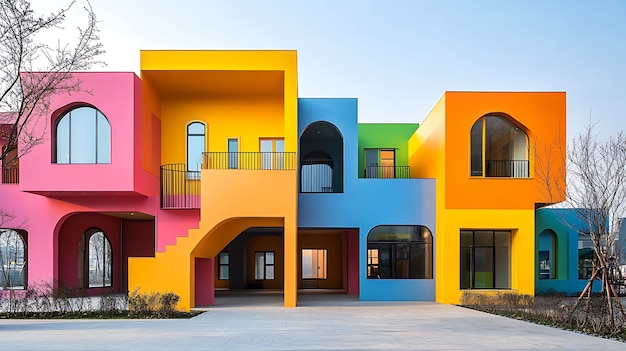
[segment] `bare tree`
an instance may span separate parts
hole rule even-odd
[[[0,0],[0,159],[5,182],[17,182],[17,161],[34,147],[42,143],[46,129],[49,108],[50,97],[56,94],[64,94],[81,91],[80,81],[72,76],[72,72],[87,69],[96,64],[101,64],[98,58],[103,51],[98,33],[96,16],[88,1],[85,8],[86,26],[76,30],[76,41],[72,43],[59,41],[54,46],[40,41],[41,35],[53,29],[61,29],[69,10],[75,5],[75,1],[71,1],[68,6],[48,15],[40,16],[33,11],[28,0]]]
[[[587,303],[584,311],[588,311],[591,294],[596,280],[601,280],[603,295],[606,299],[611,325],[615,324],[615,310],[626,318],[615,286],[622,280],[618,264],[622,238],[619,237],[620,223],[626,211],[626,135],[622,132],[604,139],[594,132],[596,124],[590,122],[585,131],[573,138],[566,151],[554,149],[552,154],[557,154],[564,158],[567,154],[566,174],[567,178],[566,188],[554,182],[549,161],[537,159],[537,176],[544,181],[543,190],[550,194],[561,193],[565,190],[565,201],[557,206],[573,211],[579,223],[569,223],[565,218],[561,218],[563,223],[580,234],[588,237],[593,246],[593,263],[592,270],[587,283],[572,310],[572,314],[586,296]],[[561,174],[559,178],[564,178],[565,174]]]

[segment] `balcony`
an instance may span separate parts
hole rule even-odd
[[[300,171],[300,193],[332,193],[341,192],[339,187],[335,186],[335,185],[339,184],[339,180],[334,182],[334,178],[341,175],[341,173],[335,174],[334,172],[336,163],[335,160],[329,159],[306,159],[301,160]]]
[[[529,178],[529,160],[487,160],[485,166],[485,177],[498,177],[521,178]]]
[[[2,174],[1,183],[4,184],[18,184],[19,182],[19,168],[3,168],[2,170]]]
[[[201,171],[190,171],[185,163],[163,165],[160,167],[161,183],[160,182],[161,209],[200,209],[201,190],[200,185]],[[291,152],[204,152],[202,169],[227,170],[295,170],[295,153]]]
[[[169,164],[160,166],[161,185],[160,183],[161,205],[162,209],[200,209],[200,171],[189,171],[186,164],[178,163],[180,164]]]
[[[246,170],[296,170],[296,156],[295,152],[203,152],[203,160],[202,169],[216,169],[225,170],[229,169]]]
[[[364,178],[373,178],[406,179],[410,178],[410,166],[366,166],[364,170]]]

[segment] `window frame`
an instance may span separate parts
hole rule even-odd
[[[4,257],[0,252],[0,277],[4,282],[4,284],[0,284],[0,291],[5,290],[26,290],[28,286],[28,250],[27,233],[21,230],[10,228],[0,228],[0,243],[3,243],[2,239],[4,235],[14,236],[16,241],[15,240],[17,246],[15,255],[16,261],[9,262],[9,276],[13,270],[10,266],[12,264],[20,263],[21,267],[19,271],[19,275],[21,278],[21,285],[14,285],[10,277],[8,284],[7,285],[4,269],[5,264],[3,263]],[[6,239],[7,241],[7,248],[11,243],[12,238],[10,237]],[[21,258],[21,262],[16,262],[17,258]],[[17,254],[19,248],[21,250],[21,254]],[[19,244],[17,241],[19,238]]]
[[[228,160],[227,158],[228,165],[228,169],[239,169],[240,165],[239,159],[240,157],[239,151],[240,149],[240,137],[227,137],[227,143],[226,148],[227,146]],[[236,147],[234,152],[231,149],[231,142],[233,142]]]
[[[515,121],[514,119],[507,115],[495,113],[489,113],[482,116],[475,121],[470,129],[469,158],[469,174],[471,178],[512,178],[525,179],[531,177],[530,156],[531,152],[530,139],[525,127]],[[488,152],[492,154],[490,143],[488,143],[491,134],[488,134],[488,119],[497,119],[501,123],[505,123],[510,127],[509,131],[514,129],[523,132],[525,144],[523,150],[525,154],[523,159],[516,159],[514,155],[511,159],[494,160],[492,159],[487,159]],[[496,162],[491,167],[500,171],[488,171],[488,162]],[[507,147],[514,139],[509,136]],[[513,153],[520,150],[513,148]]]
[[[490,229],[460,229],[460,255],[459,284],[460,290],[511,290],[511,246],[513,231],[500,229],[496,230]],[[503,266],[497,264],[498,257],[496,233],[508,233],[506,246],[507,250],[506,254],[507,262],[507,282],[506,287],[499,286],[498,277],[498,266]],[[485,249],[492,254],[486,257],[480,257],[480,259],[486,258],[484,261],[485,265],[490,263],[492,277],[491,280],[491,287],[476,287],[477,278],[476,277],[477,270],[476,266],[479,257],[476,253],[477,249]],[[485,244],[484,238],[476,238],[476,233],[491,233],[491,239],[490,244]],[[464,245],[463,235],[470,232],[472,233],[471,245]],[[466,264],[470,271],[464,270],[464,256],[465,249],[469,249],[469,253]],[[468,274],[467,282],[467,286],[464,286],[464,274]],[[492,262],[487,262],[490,256]],[[489,271],[480,271],[481,274]]]
[[[276,256],[275,251],[254,251],[254,276],[255,280],[276,280]],[[263,264],[262,275],[258,275],[259,271],[258,266],[259,263],[257,258],[259,254],[263,254]],[[272,278],[267,278],[267,273],[270,266],[272,271]],[[268,263],[267,257],[271,254],[272,258],[272,263]]]
[[[284,147],[284,138],[259,137],[259,151],[261,154],[261,169],[284,169],[285,164]],[[263,143],[269,141],[271,144],[271,151],[263,151]],[[282,150],[279,151],[278,143],[282,144]]]
[[[53,141],[54,149],[52,155],[53,159],[53,163],[58,164],[112,164],[112,130],[110,121],[103,112],[94,106],[82,104],[73,107],[66,110],[57,117],[54,124],[54,137]],[[93,139],[93,152],[94,162],[84,162],[72,161],[72,132],[89,137],[87,131],[77,131],[72,129],[80,127],[72,127],[72,113],[81,109],[91,109],[94,113],[94,126],[91,132]],[[60,139],[62,135],[68,140],[64,140],[67,150],[67,162],[63,161],[59,161],[59,154],[61,151],[58,146],[63,144]],[[105,151],[101,150],[100,140],[102,136],[99,135],[107,129],[108,133],[106,155]],[[67,131],[60,133],[59,129],[65,120],[67,124]],[[105,121],[107,125],[100,126],[100,121]],[[67,137],[62,134],[67,132]],[[78,145],[80,146],[87,147],[87,145]]]
[[[363,162],[365,166],[364,175],[365,178],[388,179],[392,179],[396,178],[396,170],[397,162],[396,164],[397,148],[364,148],[363,153]],[[376,151],[376,162],[371,162],[370,158],[368,158],[368,150],[370,154],[374,151]],[[383,157],[383,153],[392,153],[393,158]],[[384,165],[384,163],[390,161],[391,161],[391,165]],[[371,172],[373,170],[376,172]]]
[[[206,151],[207,139],[206,137],[207,133],[207,125],[202,121],[192,121],[187,124],[186,129],[186,157],[187,179],[199,179],[201,165],[202,163],[202,154]],[[192,165],[189,161],[191,152],[195,152],[198,150],[190,150],[190,141],[192,137],[202,137],[202,149],[199,158],[201,163]],[[194,133],[189,130],[194,125],[200,125],[204,128],[202,133]]]
[[[91,228],[84,232],[84,243],[85,247],[84,252],[84,265],[83,271],[84,277],[83,279],[85,288],[91,289],[94,288],[108,288],[113,286],[114,276],[114,256],[113,247],[110,240],[105,232],[99,228]],[[91,280],[90,268],[91,240],[93,237],[100,233],[102,234],[102,242],[104,245],[104,256],[102,264],[102,285],[92,285]],[[107,248],[110,254],[108,265],[107,264]],[[107,282],[107,273],[109,274],[108,283]]]
[[[328,248],[301,248],[301,278],[304,280],[328,280]],[[311,251],[311,263],[313,263],[313,258],[315,255],[315,262],[317,262],[317,266],[314,273],[313,266],[311,266],[312,277],[305,277],[304,273],[305,261],[304,257],[305,255],[305,251]],[[320,253],[322,253],[322,263],[319,262],[320,257]],[[321,274],[319,273],[321,268]]]
[[[434,240],[432,233],[425,225],[380,225],[371,229],[367,237],[367,249],[366,253],[367,263],[366,279],[401,279],[424,280],[433,279],[433,270],[434,258],[433,254]],[[377,254],[375,261],[372,255],[375,250]],[[378,239],[379,236],[389,238],[385,240]]]
[[[218,266],[217,279],[220,280],[230,280],[230,256],[228,251],[223,251],[218,254]],[[222,275],[223,271],[223,267],[226,267],[226,272],[225,277]],[[225,257],[227,262],[223,264],[223,258]]]

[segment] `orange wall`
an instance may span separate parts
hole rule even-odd
[[[275,280],[262,280],[262,288],[267,289],[282,289],[284,282],[284,260],[283,241],[281,237],[273,236],[252,237],[248,242],[247,265],[247,269],[248,281],[253,281],[255,276],[255,252],[264,251],[273,251],[275,254],[275,265],[274,269],[275,275]]]
[[[445,207],[451,209],[517,209],[534,208],[535,203],[546,203],[564,200],[564,193],[549,195],[542,191],[545,180],[539,178],[535,169],[545,158],[547,150],[553,153],[551,163],[554,168],[553,174],[558,177],[552,181],[564,181],[564,159],[557,157],[557,151],[565,149],[565,123],[566,109],[564,92],[544,93],[520,93],[446,92],[446,133],[445,184],[446,190]],[[529,139],[530,179],[470,177],[470,131],[473,125],[480,117],[493,112],[502,112],[508,114],[524,127]]]

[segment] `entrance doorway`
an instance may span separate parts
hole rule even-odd
[[[301,255],[302,259],[301,269],[302,279],[302,288],[319,288],[319,281],[327,279],[328,275],[327,264],[327,249],[302,249]]]

